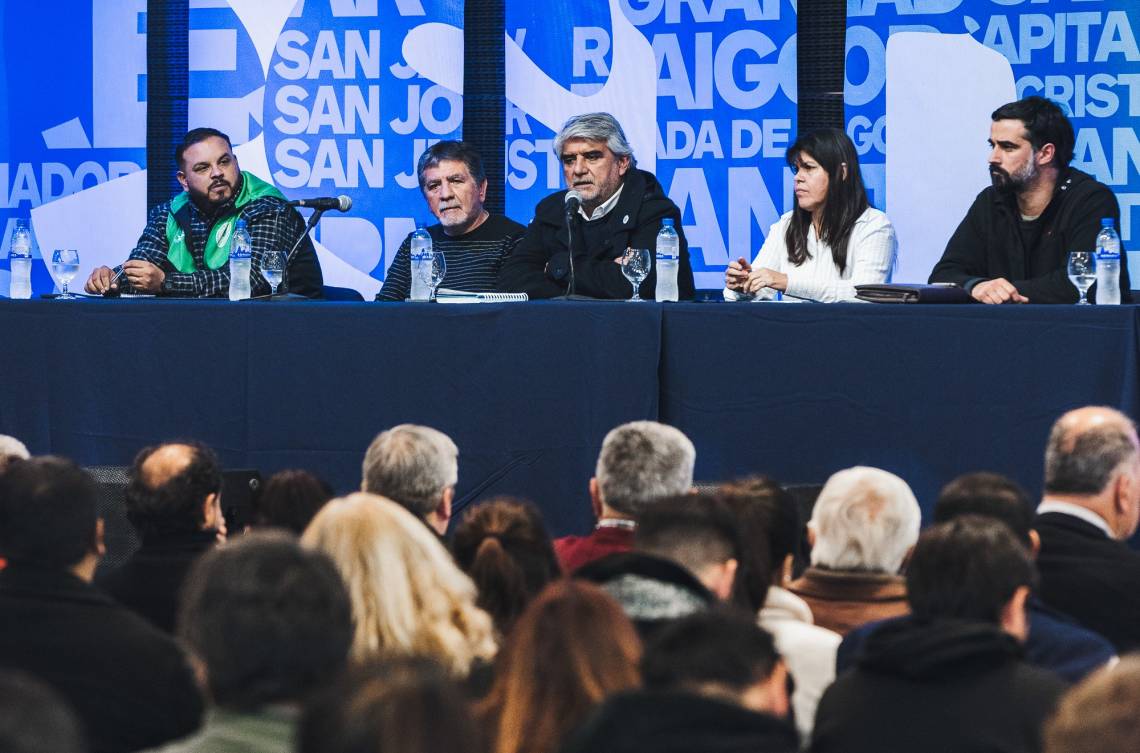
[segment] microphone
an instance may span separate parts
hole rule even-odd
[[[567,191],[564,197],[564,203],[567,216],[572,215],[579,210],[581,203],[581,198],[579,193],[575,190],[572,189]]]
[[[569,189],[564,197],[564,205],[566,213],[567,245],[569,260],[569,280],[564,298],[568,299],[574,294],[575,282],[575,275],[573,259],[574,252],[573,245],[573,219],[577,214],[581,204],[580,194],[575,190]]]
[[[341,212],[346,212],[350,210],[352,206],[352,201],[350,197],[346,195],[342,195],[337,197],[318,198],[308,199],[300,199],[289,202],[290,206],[309,208],[325,211],[330,210],[337,210]]]

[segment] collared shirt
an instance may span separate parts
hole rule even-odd
[[[624,185],[624,181],[612,196],[596,208],[591,215],[588,216],[580,204],[579,209],[579,213],[585,220],[590,221],[600,219],[610,212],[618,203]]]
[[[1116,541],[1116,536],[1105,519],[1095,512],[1085,507],[1075,504],[1046,497],[1039,505],[1037,509],[1037,514],[1058,513],[1075,517],[1088,523],[1103,531],[1111,539]]]
[[[636,530],[636,521],[627,519],[617,518],[603,518],[597,521],[596,528],[613,528],[629,530]]]

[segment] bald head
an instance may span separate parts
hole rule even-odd
[[[1107,407],[1085,407],[1065,413],[1053,426],[1046,449],[1045,466],[1045,493],[1060,495],[1092,495],[1104,491],[1116,475],[1126,467],[1136,464],[1140,456],[1136,428],[1131,419],[1118,411]]]
[[[135,458],[126,492],[127,516],[143,536],[198,530],[224,525],[216,516],[220,515],[218,500],[222,483],[221,469],[215,454],[207,446],[194,442],[179,442],[145,448]]]
[[[1111,408],[1087,407],[1066,413],[1055,424],[1050,435],[1045,458],[1045,491],[1048,496],[1085,507],[1101,517],[1118,540],[1126,539],[1134,533],[1140,520],[1140,448],[1135,425],[1127,416]]]
[[[159,446],[143,461],[139,469],[140,480],[147,487],[153,490],[165,483],[186,469],[194,459],[195,449],[188,445],[175,443]]]

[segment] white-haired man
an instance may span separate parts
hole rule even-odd
[[[679,237],[678,292],[682,300],[694,297],[694,282],[679,210],[652,173],[637,169],[633,152],[618,121],[609,113],[591,113],[572,117],[564,125],[554,140],[553,151],[562,164],[567,189],[546,197],[535,208],[534,217],[523,238],[503,264],[498,281],[499,290],[527,293],[531,298],[554,298],[568,293],[603,299],[630,299],[632,286],[623,274],[620,262],[626,248],[647,248],[652,252],[663,220],[671,219]],[[639,287],[642,298],[654,298],[656,280],[655,266]],[[577,212],[568,210],[567,191],[574,191],[581,200]]]
[[[28,459],[30,454],[26,446],[17,438],[7,435],[0,434],[0,470],[2,470],[9,461],[16,459]]]
[[[591,505],[598,523],[589,536],[567,536],[554,541],[555,550],[564,571],[569,573],[592,561],[612,553],[632,550],[636,517],[653,501],[687,493],[692,487],[696,451],[693,444],[679,429],[651,421],[635,421],[616,427],[605,436],[594,474],[589,483]]]
[[[1140,648],[1140,554],[1124,543],[1135,533],[1140,517],[1140,446],[1135,425],[1127,416],[1111,408],[1087,407],[1064,414],[1053,426],[1045,455],[1045,495],[1037,510],[1035,526],[1042,544],[1037,562],[1041,577],[1041,598],[1047,605],[1065,613],[1110,640],[1121,654]]]
[[[364,459],[362,469],[362,491],[384,496],[401,505],[422,519],[441,536],[445,533],[449,524],[458,472],[458,449],[453,440],[445,434],[433,428],[411,424],[402,424],[381,433],[371,442]]]
[[[808,603],[817,625],[845,635],[850,630],[867,622],[908,614],[905,580],[898,574],[918,538],[921,512],[915,496],[904,480],[886,471],[868,467],[855,467],[835,473],[825,485],[816,501],[808,528],[809,539],[812,543],[811,566],[788,588]]]

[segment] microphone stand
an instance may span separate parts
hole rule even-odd
[[[572,226],[576,212],[568,204],[565,208],[565,213],[567,228],[567,240],[569,256],[569,280],[567,290],[564,296],[564,300],[569,300],[573,298],[574,294],[575,278],[573,256],[573,239]]]
[[[284,259],[282,282],[280,289],[286,292],[276,293],[271,291],[271,295],[266,298],[269,300],[306,300],[305,296],[288,292],[288,274],[291,264],[294,260],[301,244],[320,220],[326,209],[316,209],[310,217],[303,233],[298,238]]]

